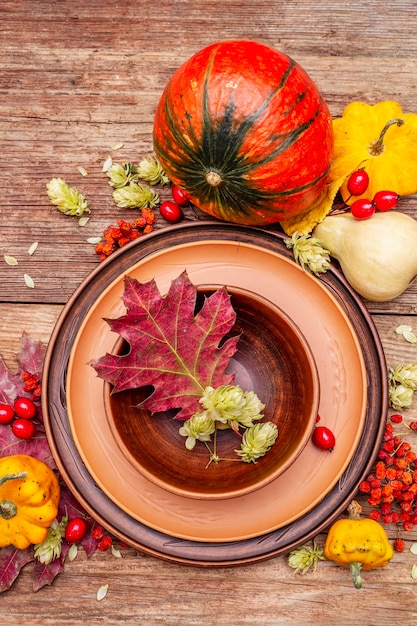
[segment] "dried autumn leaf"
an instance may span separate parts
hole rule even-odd
[[[238,337],[229,338],[219,347],[220,343],[235,323],[236,315],[230,302],[230,297],[225,288],[220,289],[205,299],[202,308],[195,314],[197,291],[185,271],[173,281],[166,296],[162,298],[154,279],[144,284],[130,277],[126,277],[123,300],[128,313],[115,320],[107,320],[113,332],[118,333],[131,347],[127,355],[108,354],[91,362],[99,376],[114,386],[114,392],[151,385],[155,390],[141,405],[152,413],[175,409],[180,409],[175,418],[186,420],[200,409],[199,399],[207,386],[217,387],[224,384],[233,384],[234,376],[224,372],[236,349]]]

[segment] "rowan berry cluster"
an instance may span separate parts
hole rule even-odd
[[[410,444],[395,432],[394,424],[400,424],[403,420],[401,415],[395,414],[391,416],[391,423],[386,424],[381,448],[378,453],[377,460],[372,472],[359,486],[359,491],[368,495],[368,503],[373,508],[368,517],[387,524],[396,523],[405,531],[412,531],[417,522],[417,455],[413,451]],[[406,427],[412,430],[417,430],[417,422],[412,422]],[[401,542],[398,546],[400,552],[401,550]]]
[[[98,526],[93,529],[92,534],[93,539],[97,542],[97,547],[99,551],[106,551],[111,548],[113,542],[111,536],[107,534],[105,534],[103,528]]]
[[[122,219],[118,220],[117,226],[111,225],[106,228],[103,233],[103,240],[97,244],[95,251],[99,256],[101,262],[116,250],[145,234],[152,232],[156,217],[151,208],[143,208],[141,211],[141,217],[136,218],[132,223]]]
[[[41,396],[41,383],[40,378],[37,374],[33,374],[26,370],[21,373],[21,378],[24,383],[23,390],[27,392],[31,393],[32,399],[35,402],[40,400]]]

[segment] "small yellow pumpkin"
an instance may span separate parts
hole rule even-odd
[[[20,549],[26,548],[31,544],[37,544],[43,542],[46,538],[49,527],[56,518],[60,496],[60,489],[58,481],[54,473],[45,463],[29,455],[18,454],[0,458],[0,548],[12,545]]]
[[[393,549],[383,528],[378,522],[370,518],[364,518],[360,517],[362,509],[356,501],[352,501],[348,508],[349,518],[338,519],[330,528],[324,548],[324,555],[326,559],[331,560],[344,567],[350,567],[354,585],[358,589],[362,588],[363,581],[360,575],[361,570],[370,570],[388,565],[394,554]]]
[[[377,191],[388,190],[403,196],[411,195],[417,192],[417,114],[411,113],[404,114],[399,103],[394,101],[384,101],[373,105],[360,102],[353,102],[346,106],[341,117],[333,119],[334,141],[334,150],[332,166],[332,178],[337,179],[344,176],[344,181],[340,189],[343,200],[349,204],[360,198],[367,198],[371,200]],[[348,178],[355,170],[363,168],[369,176],[369,186],[362,195],[351,197],[347,187]]]

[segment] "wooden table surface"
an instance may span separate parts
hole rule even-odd
[[[110,153],[119,162],[136,161],[152,151],[153,114],[163,88],[173,71],[196,51],[214,41],[233,38],[258,40],[290,55],[310,73],[327,100],[332,116],[339,116],[346,104],[357,99],[370,103],[391,99],[401,103],[405,112],[417,112],[417,6],[414,0],[358,0],[354,1],[307,0],[207,1],[91,0],[2,0],[0,7],[0,192],[0,353],[8,366],[13,369],[22,331],[47,344],[61,310],[78,285],[99,262],[89,238],[101,235],[104,228],[119,218],[129,219],[132,213],[115,208],[101,165]],[[404,533],[406,550],[396,555],[388,567],[364,573],[365,585],[359,592],[352,587],[349,572],[329,562],[321,562],[316,573],[294,574],[283,556],[248,565],[229,568],[198,568],[169,563],[125,548],[121,560],[97,551],[88,561],[82,551],[48,587],[32,592],[29,564],[13,586],[0,598],[0,624],[125,624],[262,625],[267,624],[318,625],[359,623],[367,625],[417,624],[417,583],[411,579],[411,567],[417,560],[408,550],[417,537],[417,532]],[[417,361],[416,347],[395,336],[394,328],[402,322],[417,328],[417,282],[395,300],[384,304],[367,304],[380,334],[388,365]],[[56,175],[82,190],[90,200],[91,219],[84,229],[52,207],[45,193],[45,184]],[[403,200],[401,209],[417,218],[414,197]],[[99,586],[109,583],[108,596],[99,603],[95,597]],[[3,260],[3,254],[15,256],[20,264],[11,268]],[[35,288],[25,286],[24,272],[33,277]],[[35,240],[40,244],[33,257],[26,252]],[[392,541],[398,536],[396,526],[386,527]],[[406,419],[416,419],[417,409],[408,409]],[[80,176],[79,165],[89,171],[89,177]],[[116,155],[111,146],[124,143]]]

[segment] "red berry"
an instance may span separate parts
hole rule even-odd
[[[78,542],[82,540],[86,532],[86,522],[81,518],[72,518],[68,523],[65,529],[65,538],[68,542],[73,543]]]
[[[177,223],[182,219],[183,215],[181,207],[177,203],[169,201],[164,201],[160,206],[159,210],[161,215],[164,219],[170,223]]]
[[[387,211],[396,207],[398,203],[399,197],[397,193],[389,191],[379,191],[374,195],[373,202],[376,209],[380,211]]]
[[[186,206],[190,203],[187,197],[185,192],[180,187],[174,186],[173,185],[171,192],[174,200],[178,205],[182,206]]]
[[[313,443],[319,448],[323,450],[327,450],[332,451],[335,446],[336,441],[334,435],[330,429],[324,426],[319,426],[314,429],[313,433],[312,438]]]
[[[362,220],[370,218],[375,212],[375,207],[373,203],[366,199],[358,199],[351,205],[350,210],[352,215],[355,219]]]
[[[17,397],[14,403],[14,410],[16,414],[19,418],[26,419],[33,419],[36,415],[37,410],[35,405],[31,399],[23,397]]]
[[[33,422],[27,419],[22,419],[18,418],[20,419],[15,419],[12,425],[12,430],[15,436],[21,439],[29,439],[34,436],[35,430],[35,426]]]
[[[8,424],[12,422],[14,417],[15,417],[15,413],[12,407],[6,404],[2,403],[0,405],[0,424]]]
[[[390,418],[391,422],[398,424],[401,423],[403,418],[401,414],[392,414]]]
[[[347,186],[349,193],[354,196],[358,196],[363,194],[366,190],[369,184],[369,177],[367,173],[364,169],[360,169],[354,172],[353,172],[348,181]]]

